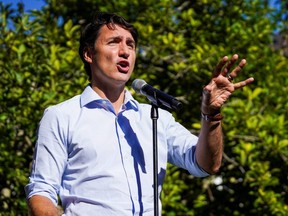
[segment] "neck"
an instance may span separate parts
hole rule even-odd
[[[124,87],[120,89],[111,88],[111,87],[106,89],[102,89],[96,86],[91,85],[92,89],[102,98],[104,99],[108,99],[112,104],[116,113],[118,113],[118,112],[122,106],[124,102],[125,96],[125,89]]]

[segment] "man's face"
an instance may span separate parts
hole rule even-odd
[[[94,49],[92,53],[91,61],[92,81],[92,85],[105,85],[111,87],[123,87],[129,79],[134,68],[136,56],[136,45],[134,40],[130,32],[117,25],[116,24],[116,29],[113,30],[104,25],[100,30],[98,37],[95,42]]]

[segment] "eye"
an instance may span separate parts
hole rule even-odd
[[[115,40],[108,41],[108,44],[112,44],[110,45],[117,43],[117,41],[116,40]]]
[[[135,42],[133,41],[128,41],[127,43],[127,47],[128,45],[131,49],[135,49]]]
[[[111,40],[108,40],[108,44],[111,45],[113,45],[118,43],[122,40],[121,39],[117,37],[113,38],[115,37],[109,39]]]

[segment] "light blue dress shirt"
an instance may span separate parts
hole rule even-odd
[[[125,101],[120,113],[116,114],[111,103],[107,100],[101,98],[88,84],[83,93],[57,105],[49,107],[45,112],[39,126],[30,180],[25,189],[28,198],[34,195],[41,195],[47,197],[57,204],[59,194],[66,216],[75,215],[87,216],[96,215],[113,215],[117,216],[142,215],[153,215],[154,198],[153,181],[153,151],[151,109],[151,105],[138,103],[127,90],[125,94]],[[173,116],[169,112],[159,109],[159,118],[157,122],[158,138],[158,165],[159,193],[161,190],[166,170],[167,162],[188,170],[194,176],[203,177],[209,175],[199,167],[195,160],[195,148],[198,138],[174,120]],[[159,207],[161,211],[161,204],[159,200]]]

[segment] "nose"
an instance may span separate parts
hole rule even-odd
[[[119,50],[119,56],[127,59],[128,58],[130,54],[129,51],[129,47],[125,44],[121,43]]]

